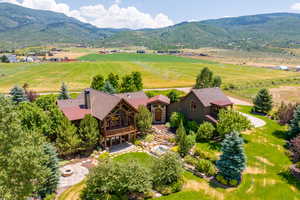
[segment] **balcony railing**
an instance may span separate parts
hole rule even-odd
[[[118,128],[110,130],[106,130],[106,136],[120,135],[124,134],[128,134],[136,131],[137,130],[133,127],[135,126],[130,126],[126,127]]]

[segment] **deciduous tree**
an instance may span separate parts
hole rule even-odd
[[[180,99],[180,95],[178,91],[176,90],[171,90],[167,95],[170,100],[171,103],[174,103],[179,101]]]
[[[97,75],[95,76],[94,76],[92,80],[90,88],[91,87],[93,89],[100,91],[101,91],[104,85],[104,77],[101,75]]]
[[[101,136],[99,129],[99,124],[97,120],[93,117],[90,115],[86,115],[83,120],[81,120],[78,133],[81,140],[81,147],[88,149],[94,148],[100,140]]]
[[[221,77],[217,76],[214,76],[214,73],[208,68],[206,67],[202,69],[200,73],[197,77],[196,79],[196,83],[194,87],[196,89],[208,88],[215,87],[220,87],[222,83]]]
[[[107,80],[110,82],[113,87],[117,90],[119,89],[119,83],[120,79],[118,75],[113,73],[110,73],[108,76]]]

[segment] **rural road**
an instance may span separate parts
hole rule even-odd
[[[189,87],[184,87],[186,88],[162,88],[148,89],[144,89],[144,91],[148,91],[152,90],[163,91],[167,90],[174,89],[185,92],[186,93],[191,92],[189,91],[193,88]],[[229,96],[229,98],[234,104],[238,105],[242,105],[251,106],[252,104],[246,101],[245,101],[232,97]],[[41,92],[43,93],[38,93],[38,95],[44,95],[55,94],[59,94],[59,92]],[[73,93],[82,93],[80,92],[70,92]]]

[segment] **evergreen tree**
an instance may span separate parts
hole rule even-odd
[[[44,164],[49,170],[50,173],[47,176],[44,182],[40,184],[38,189],[37,192],[38,196],[42,198],[44,198],[48,195],[55,193],[56,190],[59,182],[59,166],[57,154],[55,148],[50,144],[48,143],[44,145],[44,151],[47,157]]]
[[[103,92],[107,93],[112,94],[116,93],[116,90],[108,80],[106,80],[104,85],[102,89]]]
[[[289,126],[289,130],[288,134],[289,138],[293,138],[300,134],[300,106],[297,106],[294,112],[293,119],[292,119],[290,124]]]
[[[179,101],[180,100],[180,96],[177,90],[171,90],[167,95],[170,100],[171,103],[174,103]]]
[[[0,57],[0,61],[3,63],[9,63],[9,61],[7,57],[7,56],[4,55]]]
[[[237,180],[240,181],[241,179],[242,172],[245,170],[246,166],[246,156],[244,152],[244,143],[242,138],[240,137],[238,132],[233,132],[231,133],[226,135],[226,136],[222,143],[222,150],[221,148],[222,154],[219,161],[218,159],[217,163],[217,167],[219,171],[219,174],[224,177],[227,181],[233,180]]]
[[[143,133],[145,133],[151,129],[152,127],[152,116],[151,112],[147,109],[147,107],[142,105],[138,107],[138,113],[136,117],[137,126],[139,130]]]
[[[28,101],[27,97],[23,88],[16,86],[12,88],[9,94],[12,96],[12,101],[17,104],[21,102]]]
[[[142,76],[140,72],[132,72],[131,77],[132,75],[132,79],[134,83],[136,90],[136,91],[140,91],[144,89],[143,88]]]
[[[268,112],[272,110],[273,105],[272,96],[267,89],[261,89],[258,93],[253,102],[254,106],[253,110],[256,112],[261,113],[267,114]]]
[[[30,197],[36,189],[38,185],[44,181],[44,175],[49,173],[43,164],[47,158],[43,150],[44,138],[36,132],[29,132],[22,128],[19,115],[12,103],[4,97],[0,95],[0,173],[0,198],[4,200],[24,200]]]
[[[185,157],[187,154],[188,156],[188,154],[191,149],[195,144],[195,136],[194,134],[188,135],[187,136],[185,132],[183,132],[183,134],[181,136],[179,143],[179,147],[178,151],[181,157]]]
[[[92,80],[90,88],[91,87],[93,89],[101,91],[104,85],[104,79],[102,75],[98,75],[94,76]]]
[[[59,96],[58,97],[59,100],[63,100],[70,99],[69,93],[68,90],[67,85],[63,82],[61,87]]]
[[[115,89],[116,90],[120,89],[119,88],[119,80],[120,80],[118,75],[114,74],[115,73],[111,73],[108,75],[108,79],[107,79]]]
[[[98,122],[95,118],[90,115],[86,115],[83,120],[81,120],[78,133],[81,140],[81,146],[87,148],[87,149],[94,148],[97,144],[100,139],[101,135],[99,131],[99,126]]]
[[[176,131],[176,143],[179,144],[179,141],[180,143],[182,137],[185,135],[186,135],[186,131],[183,124],[183,120],[181,120],[178,128]]]

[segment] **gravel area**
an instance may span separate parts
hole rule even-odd
[[[60,168],[61,173],[64,173],[62,172],[68,169],[70,169],[74,172],[73,173],[71,176],[67,177],[60,176],[59,184],[58,188],[62,188],[69,187],[78,183],[82,181],[89,172],[89,170],[85,167],[83,167],[81,162],[79,163],[68,165],[65,166]]]

